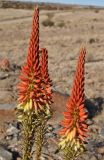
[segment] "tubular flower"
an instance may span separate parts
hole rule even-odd
[[[61,139],[59,144],[62,149],[64,149],[66,155],[69,154],[70,154],[70,156],[73,151],[76,155],[80,153],[77,153],[83,151],[84,147],[84,142],[87,135],[88,126],[87,125],[85,121],[86,121],[87,117],[88,116],[84,106],[85,97],[84,94],[84,71],[85,57],[86,51],[83,47],[80,51],[80,54],[77,67],[74,81],[71,94],[68,100],[66,105],[67,109],[66,112],[62,113],[64,114],[64,119],[61,123],[61,124],[63,127],[64,128],[60,130]]]
[[[31,108],[34,108],[37,114],[38,110],[41,110],[42,108],[41,106],[44,104],[43,97],[41,89],[41,79],[40,74],[39,57],[39,9],[37,8],[36,7],[35,12],[33,19],[33,22],[31,35],[30,40],[28,52],[27,61],[24,66],[23,66],[21,70],[21,74],[19,78],[20,78],[21,82],[18,84],[19,94],[19,98],[18,100],[20,104],[19,107],[23,107],[25,109],[23,110],[28,110],[30,107],[29,103],[31,99],[31,104],[32,104]]]
[[[50,105],[52,102],[52,89],[51,91],[52,81],[50,79],[48,72],[48,54],[46,49],[44,48],[42,48],[41,51],[41,56],[40,67],[41,71],[42,83],[42,88],[45,100],[46,100],[46,104]]]

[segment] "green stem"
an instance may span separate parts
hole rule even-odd
[[[31,158],[31,152],[34,140],[34,134],[35,126],[33,124],[33,115],[31,111],[30,111],[26,113],[24,113],[23,120],[23,124],[22,122],[23,126],[23,156],[22,160],[30,160]]]
[[[42,148],[44,140],[44,136],[45,130],[46,121],[43,117],[41,120],[38,121],[40,121],[38,126],[36,130],[35,139],[35,143],[36,147],[35,145],[36,149],[35,147],[34,158],[32,159],[36,160],[40,160]]]

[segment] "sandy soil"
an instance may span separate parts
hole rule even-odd
[[[64,93],[68,93],[69,94],[71,86],[76,65],[76,60],[78,57],[78,53],[81,46],[85,46],[87,50],[86,63],[86,82],[85,86],[86,92],[86,96],[89,98],[98,97],[102,97],[104,93],[104,50],[104,10],[97,11],[95,10],[86,10],[82,10],[60,11],[40,11],[40,47],[47,47],[49,54],[49,69],[52,80],[54,85],[56,89]],[[21,65],[24,63],[27,52],[28,45],[31,28],[33,10],[0,9],[0,57],[7,57],[11,63],[15,63]],[[48,18],[50,21],[54,22],[53,26],[49,27],[43,25],[43,21],[47,21]]]

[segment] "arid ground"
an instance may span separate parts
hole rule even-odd
[[[104,115],[104,9],[81,9],[59,10],[40,10],[40,48],[47,47],[49,58],[49,70],[50,76],[53,82],[53,89],[55,90],[54,97],[55,102],[53,105],[53,110],[57,110],[54,115],[55,121],[51,121],[52,123],[57,122],[61,119],[61,114],[58,113],[62,112],[65,108],[66,94],[70,94],[71,88],[72,83],[80,48],[84,46],[87,51],[86,57],[85,72],[85,93],[89,110],[91,115],[90,123],[92,123],[92,132],[93,136],[91,137],[98,145],[101,141],[101,146],[103,146],[103,149],[99,151],[101,153],[98,153],[96,148],[95,155],[95,159],[88,157],[85,159],[97,160],[104,160],[104,123],[103,121]],[[0,60],[7,58],[10,63],[10,68],[8,72],[4,70],[1,65],[0,72],[0,108],[5,109],[15,105],[17,98],[17,90],[16,86],[18,82],[18,77],[20,68],[26,60],[27,51],[28,49],[29,37],[31,32],[32,18],[33,14],[33,10],[7,8],[7,9],[0,8]],[[12,117],[14,116],[8,117],[9,113],[5,113],[1,110],[0,121],[2,128],[6,122],[7,117],[7,121],[15,119]],[[101,135],[100,134],[102,130],[103,130],[103,134]],[[2,118],[4,113],[5,119]],[[3,133],[3,128],[0,132]],[[62,99],[63,103],[60,103]]]

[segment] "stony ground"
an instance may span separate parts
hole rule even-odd
[[[40,47],[46,47],[49,52],[49,70],[51,78],[53,81],[53,85],[54,93],[53,97],[54,103],[52,106],[54,113],[53,117],[50,121],[48,127],[48,131],[46,135],[46,140],[47,142],[43,149],[42,158],[52,160],[61,160],[61,153],[58,152],[57,143],[57,131],[61,126],[57,124],[62,118],[61,112],[65,110],[65,103],[67,98],[67,94],[70,94],[71,86],[76,65],[76,61],[78,57],[78,53],[81,46],[85,46],[87,48],[86,63],[86,75],[85,73],[86,81],[85,85],[86,101],[86,106],[89,112],[89,119],[88,123],[90,124],[89,130],[90,130],[87,147],[87,151],[77,160],[88,160],[89,158],[92,160],[104,160],[104,124],[103,120],[104,116],[104,61],[104,17],[104,10],[72,10],[67,11],[63,10],[64,11],[40,11]],[[20,131],[13,108],[16,106],[17,95],[17,91],[16,86],[18,82],[18,77],[21,65],[25,62],[31,28],[31,24],[33,11],[31,10],[2,9],[0,10],[0,156],[7,160],[17,159],[20,155],[20,150],[21,138]],[[10,67],[5,68],[5,59],[7,59]]]

